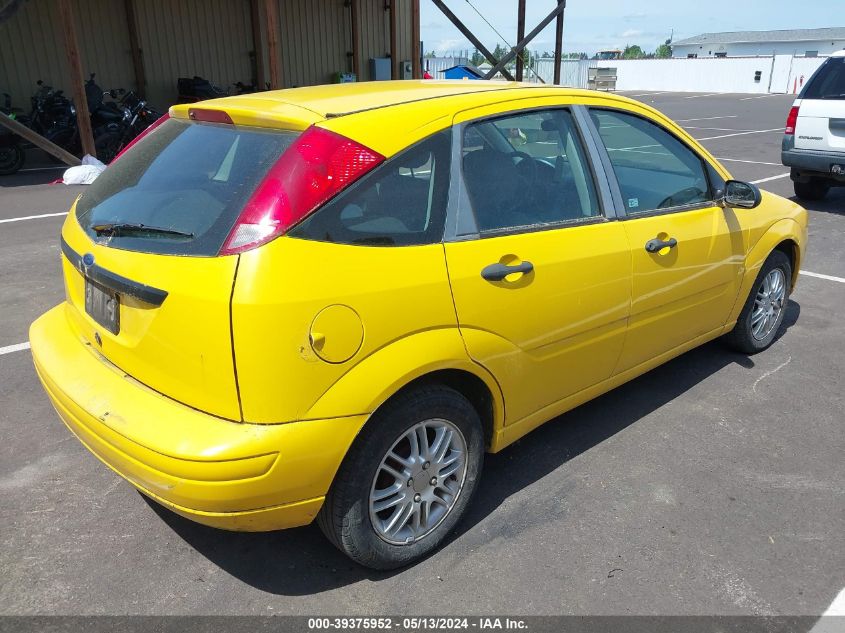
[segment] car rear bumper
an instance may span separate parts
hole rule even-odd
[[[831,172],[832,165],[845,165],[845,153],[839,152],[795,149],[785,142],[782,151],[782,163],[786,166],[793,168],[792,174],[794,179],[804,173],[810,172],[832,178],[845,180],[845,178],[834,176]]]
[[[68,306],[63,303],[40,317],[30,328],[30,339],[36,371],[61,419],[92,453],[143,493],[183,516],[207,525],[234,530],[263,531],[307,524],[315,517],[339,465],[367,416],[260,425],[231,422],[190,408],[144,386],[117,369],[75,331],[66,311]]]

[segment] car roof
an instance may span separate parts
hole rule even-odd
[[[316,124],[353,138],[388,156],[426,136],[450,125],[455,114],[463,110],[535,97],[552,97],[563,102],[574,97],[590,97],[610,101],[630,101],[622,96],[550,85],[512,82],[471,80],[403,80],[320,85],[226,97],[197,103],[173,106],[169,113],[176,118],[188,118],[190,108],[225,110],[236,124],[298,130]]]

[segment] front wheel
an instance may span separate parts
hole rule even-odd
[[[11,143],[8,145],[0,146],[0,175],[10,175],[15,173],[23,166],[25,159],[25,152],[18,143]]]
[[[754,285],[734,328],[727,336],[727,341],[735,350],[748,354],[754,354],[768,348],[773,342],[782,324],[791,289],[792,275],[792,268],[789,258],[781,251],[773,251],[767,259],[756,278]]]
[[[418,560],[438,547],[464,514],[476,486],[483,462],[483,434],[478,414],[466,398],[452,388],[430,384],[402,394],[384,405],[368,422],[344,460],[318,517],[320,528],[333,544],[359,564],[375,569],[386,570],[402,567]]]

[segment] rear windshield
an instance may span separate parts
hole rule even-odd
[[[244,205],[270,167],[295,139],[298,133],[260,130],[252,128],[189,122],[170,119],[141,141],[99,176],[77,203],[77,217],[81,226],[92,239],[115,248],[152,253],[203,256],[213,256],[218,253]]]
[[[807,85],[801,98],[808,99],[838,99],[845,100],[845,58],[829,58],[819,69]]]

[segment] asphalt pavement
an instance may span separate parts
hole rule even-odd
[[[27,350],[3,351],[26,341],[29,322],[63,298],[58,241],[62,215],[7,222],[15,218],[64,212],[82,188],[43,185],[61,172],[45,170],[0,178],[0,571],[0,614],[756,614],[819,615],[845,586],[845,398],[842,387],[845,373],[845,188],[833,191],[825,202],[810,204],[810,244],[799,283],[788,307],[785,331],[772,348],[751,358],[730,352],[718,341],[701,347],[548,424],[497,455],[488,456],[478,494],[460,528],[439,552],[409,569],[381,574],[357,567],[329,545],[315,526],[267,534],[228,533],[196,525],[152,504],[91,456],[60,422],[39,385]],[[786,197],[793,195],[787,169],[779,164],[782,130],[792,96],[661,94],[630,93],[677,119],[737,176]]]

